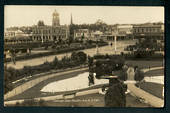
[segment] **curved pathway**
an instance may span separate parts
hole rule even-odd
[[[130,84],[126,84],[128,85],[128,89],[130,90],[132,94],[138,97],[145,99],[148,103],[154,107],[163,107],[164,105],[164,100],[161,99],[155,96],[154,96],[151,94],[135,86],[135,84],[134,84],[128,83]],[[147,69],[143,69],[143,72],[147,72],[153,70],[163,69],[165,67],[152,67],[154,68]]]
[[[143,98],[150,104],[154,107],[163,107],[164,105],[164,100],[161,99],[157,97],[152,95],[141,89],[136,87],[134,84],[127,84],[128,86],[128,88],[131,92],[132,93],[137,96],[141,98]],[[64,98],[63,95],[59,95],[57,96],[43,97],[43,99],[48,100],[50,100],[56,98]],[[143,69],[144,72],[147,72],[152,70],[163,69],[163,67],[156,67],[148,69]],[[81,93],[76,95],[85,95],[89,93],[91,93],[88,91],[83,92],[82,93],[80,92]],[[92,93],[96,92],[95,93],[99,91],[99,89],[93,89],[95,90],[91,90],[91,92]],[[19,100],[15,100],[12,102],[16,102]],[[9,102],[4,102],[4,104],[7,103]],[[42,99],[40,98],[35,98],[38,99]],[[75,96],[74,94],[73,96]]]
[[[148,69],[150,68],[144,69],[141,70],[145,73],[149,71],[161,69],[164,69],[164,67],[151,67],[153,68]]]

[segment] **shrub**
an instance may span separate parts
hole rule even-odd
[[[137,69],[136,68],[135,74],[135,78],[133,78],[137,81],[140,81],[144,79],[144,74],[141,70]]]
[[[105,76],[105,75],[109,76],[107,75],[112,75],[112,72],[115,71],[121,70],[123,65],[124,65],[124,58],[118,55],[97,55],[93,57],[95,58],[93,59],[96,59],[96,61],[94,65],[95,66],[94,70],[96,73],[96,77],[99,78],[101,77],[99,76]]]
[[[33,71],[32,73],[32,69],[31,66],[24,66],[22,70],[24,70],[22,72],[24,73],[20,73],[21,75],[25,74],[26,75],[32,75]]]
[[[21,51],[22,53],[26,53],[27,51],[27,49],[22,49]]]
[[[13,89],[13,87],[11,81],[11,73],[5,70],[4,71],[4,92],[5,94]]]
[[[54,61],[53,59],[52,64],[54,67],[57,66],[57,65],[59,62],[57,57],[55,55]]]
[[[73,52],[71,55],[71,60],[72,60],[78,64],[81,64],[86,62],[87,58],[87,56],[84,52],[80,51],[78,52]]]
[[[118,76],[120,80],[126,81],[127,79],[127,72],[126,71],[128,70],[122,70],[121,72],[120,70],[120,75]]]
[[[114,81],[114,84],[111,85],[107,91],[105,95],[105,107],[125,107],[126,105],[126,99],[125,90],[123,84],[123,83],[118,82]]]
[[[16,61],[21,60],[29,59],[34,58],[46,56],[58,54],[72,51],[81,50],[83,49],[96,47],[95,43],[97,42],[93,41],[95,42],[91,41],[93,42],[92,45],[88,45],[84,46],[83,44],[80,48],[80,43],[75,45],[76,44],[73,44],[69,47],[65,46],[65,48],[62,48],[59,46],[54,45],[56,44],[52,45],[52,48],[55,50],[53,51],[47,52],[45,53],[31,54],[24,56],[18,56],[16,57]],[[102,42],[97,45],[99,46],[104,46],[108,44],[106,42]],[[6,62],[10,62],[11,60],[11,58],[5,58],[4,61]],[[22,50],[26,52],[26,48],[25,50]],[[34,45],[36,45],[35,43]]]

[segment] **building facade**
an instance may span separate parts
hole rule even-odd
[[[111,31],[109,33],[105,33],[106,37],[107,35],[107,40],[114,40],[116,36],[117,41],[118,40],[121,40],[128,39],[132,38],[132,32],[133,34],[132,30],[133,32],[133,26],[130,24],[118,24],[111,26],[109,31]]]
[[[50,41],[57,41],[62,40],[64,41],[68,39],[69,28],[66,26],[48,26],[46,25],[40,26],[37,25],[33,27],[32,30],[32,40],[35,41],[39,41],[43,42]]]
[[[31,35],[23,32],[23,31],[16,29],[17,30],[12,30],[8,29],[10,30],[5,31],[4,38],[4,43],[7,44],[16,44],[20,43],[31,42]]]
[[[128,39],[132,37],[133,29],[133,25],[129,24],[121,24],[123,25],[118,25],[117,28],[118,36],[117,37],[121,39]]]
[[[52,41],[50,42],[64,41],[68,39],[69,35],[69,27],[65,25],[60,25],[59,13],[55,10],[52,15],[52,25],[45,25],[43,21],[38,21],[37,25],[34,25],[30,27],[18,28],[18,27],[14,29],[15,28],[10,28],[6,29],[4,36],[5,38],[5,44],[10,43],[27,42],[42,42],[47,42]],[[18,29],[22,29],[23,31],[18,30]],[[26,31],[25,33],[23,32],[24,30]]]
[[[54,42],[61,41],[61,40],[64,41],[68,39],[69,31],[69,27],[65,25],[65,26],[60,25],[59,13],[55,10],[52,15],[52,26],[45,25],[43,21],[39,21],[37,25],[35,26],[33,26],[32,31],[32,40],[35,41],[41,41],[43,44],[43,42],[52,41]]]
[[[74,40],[88,40],[90,38],[90,34],[89,29],[77,29],[75,30],[74,31]]]
[[[74,39],[77,40],[94,40],[92,41],[103,40],[105,38],[103,34],[103,32],[99,31],[92,31],[88,29],[77,29],[75,30],[74,31]]]
[[[164,25],[162,24],[154,24],[150,23],[150,24],[134,25],[133,28],[133,32],[134,38],[140,39],[143,38],[151,38],[161,40],[165,39],[164,38]]]

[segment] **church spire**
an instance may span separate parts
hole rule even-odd
[[[72,12],[71,15],[71,26],[73,23],[72,16]]]

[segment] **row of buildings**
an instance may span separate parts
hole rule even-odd
[[[101,31],[99,30],[93,30],[86,28],[76,28],[71,31],[73,31],[72,35],[74,40],[114,40],[115,37],[117,37],[117,40],[133,38],[153,38],[163,40],[164,38],[164,24],[162,23],[147,23],[143,24],[125,24],[109,25],[105,25],[106,29]],[[47,25],[45,25],[43,21],[38,21],[37,25],[34,25],[30,27],[14,28],[9,28],[5,30],[4,39],[5,43],[21,43],[26,41],[29,42],[41,41],[42,43],[45,42],[49,41],[56,42],[60,40],[64,41],[68,40],[71,35],[70,34],[70,29],[73,24],[71,15],[71,23],[69,26],[65,25],[60,25],[60,22],[59,13],[55,10],[52,15],[52,24],[51,26]],[[102,24],[102,22],[98,21],[97,24]]]
[[[134,38],[138,39],[141,38],[153,38],[161,40],[162,39],[163,41],[164,37],[164,24],[160,23],[160,24],[147,23],[145,24],[140,24],[136,25],[128,24],[123,24],[115,25],[110,28],[110,30],[104,32],[98,31],[91,31],[88,29],[81,29],[75,30],[74,34],[74,38],[77,39],[82,39],[80,38],[85,37],[85,39],[91,40],[92,39],[96,39],[96,36],[103,40],[114,40],[115,36],[116,36],[118,40]]]

